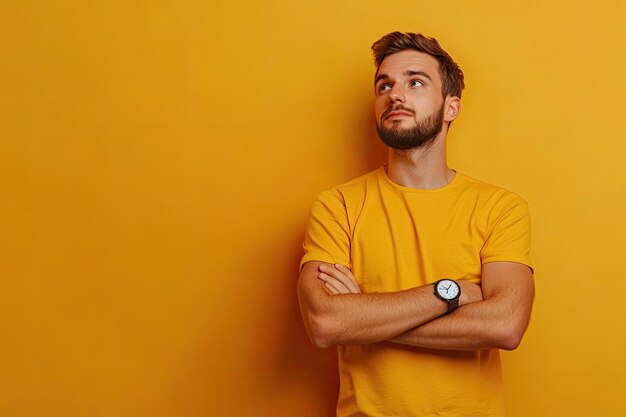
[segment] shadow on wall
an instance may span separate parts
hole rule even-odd
[[[275,417],[307,415],[323,417],[335,415],[339,385],[336,348],[318,349],[311,344],[303,323],[297,298],[297,285],[304,233],[311,201],[288,204],[282,207],[307,207],[299,212],[271,219],[277,223],[271,225],[259,224],[258,230],[248,230],[238,249],[242,263],[231,267],[229,278],[235,280],[220,297],[224,304],[232,307],[232,313],[225,310],[224,316],[206,319],[216,323],[209,331],[197,333],[195,340],[189,340],[189,350],[170,366],[171,372],[164,376],[171,386],[167,398],[160,407],[178,415],[202,415],[206,409],[213,415],[271,416]],[[337,183],[356,177],[376,168],[386,161],[387,152],[375,133],[371,96],[354,96],[357,119],[349,121],[353,126],[342,126],[348,149],[354,150]],[[298,172],[284,173],[296,177]],[[313,190],[309,195],[322,190]]]
[[[316,409],[307,410],[306,415],[334,416],[339,387],[336,348],[318,349],[311,344],[302,320],[297,297],[297,280],[299,273],[299,263],[302,256],[302,244],[308,212],[303,212],[298,217],[300,221],[297,227],[292,227],[289,234],[279,246],[288,249],[289,257],[283,253],[279,255],[283,259],[289,259],[288,267],[272,273],[281,280],[280,291],[276,298],[279,309],[274,310],[276,334],[267,365],[267,372],[275,376],[272,384],[267,386],[263,394],[266,399],[281,393],[280,396],[289,395],[291,400],[282,399],[281,415],[290,415],[285,411],[294,403],[294,412],[303,411],[297,406],[303,404],[316,404]],[[387,162],[387,149],[376,135],[372,100],[355,100],[363,104],[361,122],[354,126],[354,134],[347,140],[354,141],[355,152],[351,158],[356,158],[356,172],[348,173],[355,178],[378,167]],[[269,406],[273,410],[279,409]]]
[[[359,155],[359,158],[362,158],[363,162],[364,173],[376,169],[382,165],[387,163],[388,159],[388,149],[382,142],[378,136],[375,126],[375,118],[373,112],[373,104],[371,104],[366,119],[364,117],[364,126],[368,127],[363,133],[362,137],[366,138],[365,146],[362,145],[363,151],[363,155]]]
[[[350,180],[375,169],[388,162],[388,149],[382,142],[377,134],[376,129],[373,98],[369,91],[364,91],[361,96],[355,97],[355,102],[360,103],[361,107],[359,110],[360,116],[356,124],[349,130],[353,132],[347,140],[351,141],[350,146],[355,152],[351,155],[345,156],[355,161],[347,165],[356,168],[353,172],[347,173],[352,176]]]

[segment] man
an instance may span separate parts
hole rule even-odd
[[[375,115],[379,137],[389,148],[389,162],[377,170],[321,193],[312,206],[305,238],[298,293],[305,325],[314,344],[319,347],[338,346],[340,385],[337,416],[504,416],[504,408],[499,349],[516,349],[528,325],[534,293],[533,271],[529,254],[530,222],[528,206],[522,198],[507,190],[482,182],[449,168],[446,159],[446,137],[450,124],[459,115],[461,92],[464,87],[463,72],[436,40],[419,34],[394,32],[383,37],[372,46],[377,68],[375,76]]]

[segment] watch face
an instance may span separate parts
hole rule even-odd
[[[451,280],[444,279],[437,283],[436,290],[439,296],[446,300],[452,300],[458,296],[459,292],[459,287],[457,283]]]

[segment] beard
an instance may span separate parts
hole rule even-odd
[[[382,142],[389,147],[400,150],[406,150],[416,148],[428,147],[433,144],[435,139],[441,131],[443,126],[444,112],[444,103],[439,110],[419,121],[414,116],[415,126],[408,128],[400,128],[401,122],[394,122],[392,126],[387,128],[381,123],[376,122],[376,126],[378,134]],[[412,111],[403,107],[391,107],[380,117],[383,121],[388,113],[395,110],[399,110]]]

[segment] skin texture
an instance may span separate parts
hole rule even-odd
[[[385,341],[437,349],[472,349],[495,348],[511,350],[518,346],[528,325],[534,294],[534,284],[532,272],[528,266],[513,262],[494,262],[483,265],[481,286],[465,281],[458,281],[462,293],[458,309],[448,315],[446,303],[434,296],[432,284],[402,291],[371,294],[361,293],[356,279],[347,267],[310,260],[303,267],[298,284],[298,294],[305,325],[313,343],[320,348],[340,344],[371,343]],[[447,185],[457,173],[446,165],[446,138],[449,125],[459,114],[461,108],[459,97],[443,96],[437,61],[429,55],[408,49],[386,57],[381,64],[375,82],[375,116],[379,128],[409,131],[421,123],[426,123],[438,111],[443,112],[443,123],[439,132],[433,139],[408,150],[390,148],[387,174],[392,181],[403,186],[421,189],[435,189]]]
[[[509,350],[517,348],[528,325],[534,294],[534,283],[531,271],[526,265],[513,262],[492,262],[483,265],[483,301],[478,294],[467,295],[476,303],[461,302],[462,307],[449,314],[429,322],[389,339],[389,341],[428,348],[443,349],[477,349],[493,347]],[[360,293],[356,279],[348,267],[338,264],[320,264],[318,277],[333,295]],[[460,281],[463,293],[477,290]]]
[[[370,294],[360,293],[356,286],[348,284],[353,289],[340,294],[330,290],[326,283],[320,277],[320,273],[328,274],[327,280],[336,275],[334,266],[317,261],[309,261],[303,267],[298,284],[298,294],[305,325],[312,341],[317,347],[327,347],[339,344],[358,344],[379,342],[393,338],[446,313],[447,305],[434,296],[432,284],[402,291]],[[460,300],[460,306],[482,299],[480,288],[475,284],[465,281],[459,281],[463,295]],[[335,279],[347,282],[349,278],[356,284],[354,278],[339,277]],[[332,282],[328,286],[341,288],[338,283]],[[347,274],[349,270],[344,267],[342,274]]]
[[[445,186],[454,177],[455,172],[448,168],[446,161],[446,138],[449,125],[460,113],[460,98],[450,96],[442,97],[442,84],[439,73],[437,61],[429,55],[411,50],[406,50],[386,57],[381,64],[375,86],[376,95],[374,109],[376,121],[382,128],[411,129],[420,121],[424,120],[443,107],[443,125],[440,132],[429,146],[415,148],[407,150],[389,149],[388,177],[395,183],[409,187],[421,189],[433,189]],[[402,106],[415,113],[414,117],[410,116],[391,118],[385,118],[393,108]],[[409,75],[407,71],[426,74],[424,75]]]

